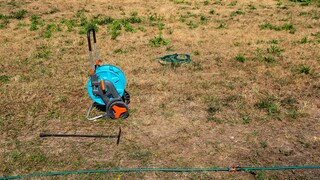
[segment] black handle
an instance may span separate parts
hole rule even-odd
[[[102,135],[89,135],[73,134],[48,134],[40,133],[40,137],[80,137],[95,138],[119,138],[119,136],[109,135],[110,136]]]
[[[119,132],[117,140],[117,145],[120,143],[121,131],[122,133],[121,128],[120,126],[119,128]]]
[[[94,42],[95,44],[96,42],[96,36],[94,28],[89,28],[87,32],[87,37],[89,49],[89,51],[93,51],[92,50],[91,44],[90,35],[92,31]]]
[[[110,136],[102,135],[91,135],[75,134],[52,134],[40,133],[40,135],[39,136],[43,138],[44,137],[78,137],[95,138],[117,138],[117,146],[120,142],[121,134],[122,131],[120,126],[119,128],[119,132],[118,135],[108,135]]]

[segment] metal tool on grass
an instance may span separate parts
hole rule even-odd
[[[52,134],[40,133],[40,137],[44,138],[45,137],[77,137],[94,138],[117,138],[117,144],[121,143],[120,142],[121,132],[121,128],[119,128],[119,132],[118,135],[92,135],[76,134]]]
[[[126,79],[124,74],[118,67],[108,64],[100,65],[98,53],[96,45],[96,37],[95,30],[92,28],[87,31],[87,36],[89,51],[91,69],[90,74],[90,78],[87,84],[87,90],[89,95],[94,102],[89,108],[87,114],[87,120],[93,121],[102,118],[110,118],[114,119],[123,118],[127,118],[129,115],[129,110],[128,105],[130,102],[130,97],[129,93],[125,90],[126,84]],[[102,108],[105,113],[94,117],[89,117],[94,107]],[[90,38],[92,32],[93,38],[93,43],[95,59],[94,63],[91,44],[91,40]]]

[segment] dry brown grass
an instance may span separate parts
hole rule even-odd
[[[238,1],[234,6],[230,0],[220,1],[196,1],[163,0],[153,1],[144,0],[116,1],[97,0],[89,1],[57,1],[47,0],[11,1],[5,0],[0,2],[0,14],[9,16],[22,9],[28,11],[22,19],[9,18],[9,23],[0,30],[0,74],[1,78],[0,111],[0,177],[4,176],[57,171],[69,171],[85,169],[127,168],[140,167],[171,167],[175,168],[200,167],[208,167],[296,165],[320,165],[320,110],[320,86],[319,82],[320,60],[320,20],[319,3],[315,1],[306,7],[286,0],[276,1]],[[79,19],[76,14],[80,10],[84,10],[84,16],[90,19],[99,14],[118,19],[129,17],[132,12],[138,12],[138,17],[144,18],[141,23],[132,24],[133,28],[144,27],[146,31],[125,32],[123,28],[116,40],[112,40],[106,25],[98,25],[97,39],[102,62],[117,65],[123,70],[127,78],[127,89],[131,94],[131,114],[128,119],[116,121],[108,120],[89,122],[84,119],[90,101],[85,86],[88,79],[89,64],[86,38],[85,34],[79,34],[82,26],[74,26],[70,32],[66,25],[61,23],[61,19],[74,19],[79,25]],[[124,179],[216,179],[293,178],[312,179],[320,176],[320,170],[296,170],[290,171],[259,172],[255,175],[243,172],[234,174],[213,172],[201,173],[164,173],[160,172],[117,174],[76,175],[56,178],[87,179],[111,179],[120,177]],[[115,134],[119,125],[123,130],[122,142],[118,147],[113,140],[89,139],[39,139],[39,132],[66,133],[107,134]],[[192,58],[191,64],[174,68],[159,65],[153,58],[174,52],[191,54]],[[168,46],[156,47],[148,46],[149,40],[159,34],[158,26],[150,24],[148,18],[155,14],[161,19],[153,23],[164,23],[163,37],[171,42]],[[267,21],[273,26],[293,25],[296,31],[292,34],[287,30],[272,30],[259,28]],[[31,15],[38,15],[43,22],[36,31],[30,31]],[[57,24],[62,31],[53,31],[50,38],[44,38],[47,24]],[[236,56],[245,58],[245,63],[237,62]],[[271,63],[265,62],[265,57],[271,57],[275,62]],[[271,45],[283,51],[271,52]],[[118,49],[126,53],[114,53]],[[215,10],[215,14],[210,14],[210,10]],[[307,68],[301,71],[302,64]],[[201,15],[206,19],[201,21]]]

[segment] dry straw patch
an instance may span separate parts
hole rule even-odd
[[[49,0],[11,1],[0,1],[1,12],[0,28],[0,81],[0,115],[0,176],[15,175],[40,172],[91,169],[148,167],[172,167],[176,168],[203,167],[298,165],[320,165],[319,150],[320,86],[319,82],[320,42],[319,4],[317,0],[303,6],[299,2],[283,1],[194,1],[190,0],[126,1],[53,1]],[[131,94],[131,114],[128,119],[115,121],[103,120],[96,122],[87,122],[84,117],[90,101],[85,88],[88,77],[89,64],[85,28],[97,23],[98,46],[102,62],[117,65],[123,70],[127,78],[127,89]],[[239,173],[235,174],[211,172],[203,173],[167,173],[157,172],[147,173],[76,175],[65,178],[143,178],[147,179],[234,178],[241,179],[268,178],[319,178],[319,170]],[[109,134],[116,133],[119,126],[123,128],[123,137],[118,147],[113,140],[83,139],[41,139],[37,136],[41,132],[66,133]],[[192,62],[188,65],[174,66],[161,66],[154,58],[175,52],[192,54]],[[169,44],[156,47],[150,46],[150,40],[160,34]],[[118,22],[122,30],[116,30]]]

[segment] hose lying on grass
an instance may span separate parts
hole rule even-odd
[[[19,179],[23,178],[40,177],[51,176],[64,175],[79,174],[100,173],[120,173],[141,172],[159,171],[164,172],[193,172],[214,171],[226,171],[230,172],[245,171],[259,171],[280,170],[285,170],[306,169],[320,169],[320,166],[276,166],[272,167],[242,167],[220,168],[184,168],[186,169],[180,168],[141,168],[121,169],[117,169],[95,170],[82,170],[78,171],[60,172],[55,172],[40,174],[32,174],[26,175],[12,176],[4,177],[0,178],[0,180],[9,179]]]

